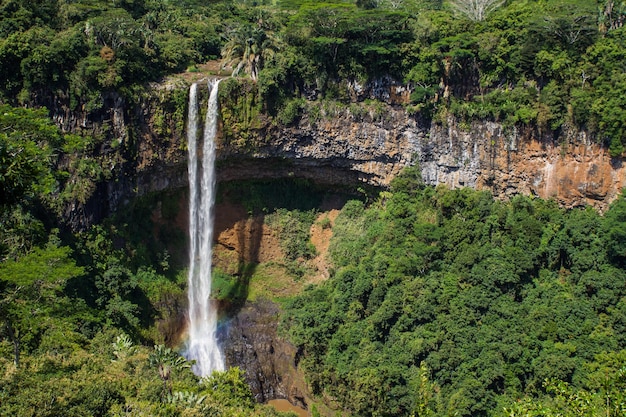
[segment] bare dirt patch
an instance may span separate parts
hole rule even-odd
[[[190,83],[196,82],[204,78],[211,77],[227,77],[231,75],[232,71],[231,67],[222,68],[222,64],[220,60],[213,60],[205,63],[194,65],[184,72],[174,75],[173,78],[181,78]]]
[[[317,271],[308,279],[308,283],[319,283],[329,277],[329,271],[328,252],[330,241],[333,235],[332,228],[340,210],[336,209],[332,209],[328,211],[320,213],[317,218],[315,223],[311,227],[310,231],[311,237],[311,241],[315,247],[318,255],[310,261]]]
[[[230,275],[236,275],[248,280],[249,288],[249,298],[253,299],[258,297],[277,298],[287,297],[299,293],[307,285],[324,281],[329,277],[328,249],[332,235],[332,227],[340,209],[333,208],[319,214],[310,229],[311,243],[315,246],[317,254],[313,259],[296,261],[307,271],[302,278],[295,277],[289,270],[290,266],[284,255],[277,232],[264,223],[264,215],[250,216],[242,205],[223,201],[215,206],[215,243],[213,251],[213,262],[215,266]]]
[[[247,264],[256,264],[277,261],[283,258],[280,243],[274,231],[264,224],[264,215],[249,216],[243,206],[226,202],[215,205],[215,237],[216,243],[214,247],[214,264],[221,269],[230,274],[240,274]]]

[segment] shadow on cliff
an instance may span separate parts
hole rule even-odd
[[[261,261],[259,253],[262,245],[265,215],[261,214],[250,215],[242,206],[228,203],[221,205],[220,210],[216,214],[216,227],[215,232],[217,249],[215,258],[214,281],[216,281],[216,294],[220,302],[220,312],[229,317],[235,316],[241,309],[248,298],[250,282],[256,271],[258,265]]]
[[[233,301],[228,315],[234,315],[238,313],[248,299],[250,279],[253,276],[260,261],[259,254],[263,235],[264,215],[260,214],[248,219],[244,227],[240,227],[237,232],[237,239],[239,246],[238,262],[239,266],[237,273],[238,279],[236,283],[228,294],[228,298]]]
[[[216,293],[221,301],[220,310],[226,316],[233,317],[238,313],[249,298],[251,280],[258,275],[260,266],[275,261],[281,262],[285,255],[281,246],[280,239],[265,223],[266,217],[279,210],[318,211],[340,210],[349,198],[362,198],[362,193],[356,195],[331,187],[313,183],[305,179],[297,178],[284,178],[276,181],[254,180],[219,183],[218,200],[216,205],[215,234],[214,269],[223,283]],[[279,293],[288,289],[276,288]]]

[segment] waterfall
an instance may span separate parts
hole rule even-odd
[[[217,130],[218,104],[218,79],[208,83],[210,92],[207,113],[204,126],[201,161],[198,161],[197,143],[198,129],[198,112],[197,83],[191,86],[189,96],[189,110],[187,130],[188,146],[189,208],[190,261],[188,277],[189,321],[189,339],[186,354],[187,359],[197,361],[192,369],[197,376],[209,376],[213,370],[224,370],[225,365],[218,344],[216,335],[217,327],[217,308],[211,300],[211,275],[213,228],[213,212],[215,196],[215,138]]]

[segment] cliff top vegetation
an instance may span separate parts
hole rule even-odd
[[[347,83],[365,83],[388,76],[411,87],[412,94],[409,109],[429,119],[443,122],[450,113],[464,119],[492,119],[508,124],[534,124],[545,132],[558,132],[565,124],[588,130],[616,156],[623,152],[626,86],[623,78],[626,46],[623,25],[626,14],[626,5],[614,0],[471,1],[467,0],[379,0],[316,2],[303,0],[263,1],[193,1],[175,2],[144,0],[110,2],[90,0],[56,2],[3,0],[0,12],[0,100],[8,104],[46,106],[62,104],[74,110],[96,111],[104,106],[104,94],[108,91],[120,92],[130,99],[137,98],[138,88],[144,83],[218,59],[236,75],[250,78],[259,84],[258,92],[267,112],[274,116],[300,96],[348,100]]]

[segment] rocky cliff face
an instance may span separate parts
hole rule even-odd
[[[427,141],[420,143],[417,152],[422,169],[422,176],[427,184],[445,184],[451,187],[468,186],[479,189],[488,189],[498,198],[507,198],[517,194],[534,195],[546,199],[553,198],[561,205],[568,208],[591,205],[603,211],[621,193],[626,176],[622,158],[611,158],[605,148],[592,141],[584,132],[566,130],[558,139],[542,134],[533,129],[520,130],[513,128],[504,129],[501,125],[491,122],[477,122],[461,128],[451,119],[447,126],[435,125],[431,127]]]
[[[450,119],[444,124],[425,124],[407,113],[397,102],[403,100],[403,89],[388,85],[387,96],[379,85],[375,91],[388,103],[337,105],[330,107],[312,101],[306,105],[316,116],[306,112],[291,126],[278,126],[267,123],[251,133],[253,140],[243,147],[235,138],[221,138],[218,148],[218,175],[220,180],[302,177],[324,184],[370,185],[385,188],[404,166],[417,163],[427,184],[445,184],[450,187],[466,186],[490,190],[496,198],[507,198],[517,194],[530,194],[545,198],[554,198],[565,208],[590,205],[603,210],[621,192],[626,176],[622,158],[611,158],[606,149],[593,141],[583,132],[566,130],[557,138],[530,128],[506,128],[495,122],[477,121],[468,126]],[[144,111],[141,118],[146,124],[139,138],[135,173],[123,181],[125,192],[118,191],[119,183],[108,191],[116,197],[109,200],[112,205],[118,204],[129,191],[140,193],[185,185],[186,154],[184,132],[172,128],[168,138],[149,129],[155,117],[149,110],[159,108],[153,101],[152,107]]]
[[[226,366],[238,366],[246,371],[245,377],[250,386],[257,402],[266,402],[272,399],[287,399],[291,403],[300,407],[306,409],[309,402],[306,385],[302,373],[297,369],[298,353],[294,346],[279,336],[277,332],[280,311],[276,305],[270,302],[258,301],[253,303],[249,303],[229,322],[224,341]]]
[[[296,126],[270,130],[264,144],[253,151],[238,152],[227,144],[222,144],[222,159],[241,160],[241,165],[223,164],[222,178],[249,178],[296,175],[328,183],[344,182],[386,187],[404,166],[419,163],[425,183],[432,185],[444,184],[452,188],[465,186],[490,190],[496,198],[505,199],[517,194],[534,195],[543,198],[555,198],[563,207],[593,206],[603,211],[616,197],[624,186],[626,172],[621,158],[611,158],[605,148],[592,141],[584,132],[566,131],[557,139],[530,129],[506,128],[497,123],[483,121],[461,126],[451,119],[444,125],[422,126],[401,108],[386,105],[379,116],[368,111],[365,116],[356,116],[347,109],[331,118],[313,122],[306,115]],[[262,166],[262,161],[276,161],[265,170]]]
[[[224,179],[288,176],[299,176],[312,179],[318,182],[330,184],[348,184],[353,185],[366,184],[379,187],[387,186],[400,170],[414,161],[415,151],[427,133],[413,118],[408,117],[401,108],[386,106],[375,110],[363,108],[364,114],[355,115],[348,107],[314,120],[305,114],[296,125],[270,128],[265,131],[265,136],[255,148],[243,151],[229,141],[223,141],[218,149],[220,159],[228,162],[221,165],[220,174]],[[248,165],[262,164],[269,161],[267,168],[252,172]]]
[[[496,198],[507,198],[516,194],[530,194],[545,198],[554,198],[564,207],[591,206],[604,210],[623,188],[626,174],[622,158],[611,158],[606,149],[591,140],[585,133],[566,129],[558,138],[531,128],[506,128],[495,122],[477,121],[468,126],[450,119],[444,124],[427,124],[407,113],[401,103],[406,101],[408,92],[404,87],[388,82],[367,86],[349,85],[354,100],[374,97],[383,101],[358,101],[352,104],[307,102],[303,114],[287,127],[263,120],[247,132],[248,140],[243,144],[237,137],[222,135],[218,148],[218,175],[220,181],[253,178],[302,177],[324,184],[387,186],[403,167],[417,163],[427,184],[445,184],[450,187],[466,186],[490,190]],[[99,186],[93,199],[85,207],[75,206],[68,208],[68,217],[79,226],[98,220],[137,195],[186,186],[186,145],[185,130],[187,83],[180,81],[156,85],[132,107],[115,95],[106,96],[104,108],[96,115],[76,114],[59,105],[52,103],[54,119],[67,131],[92,132],[109,136],[105,152],[120,154],[111,158],[112,180]],[[97,214],[90,213],[89,206],[98,207]]]

